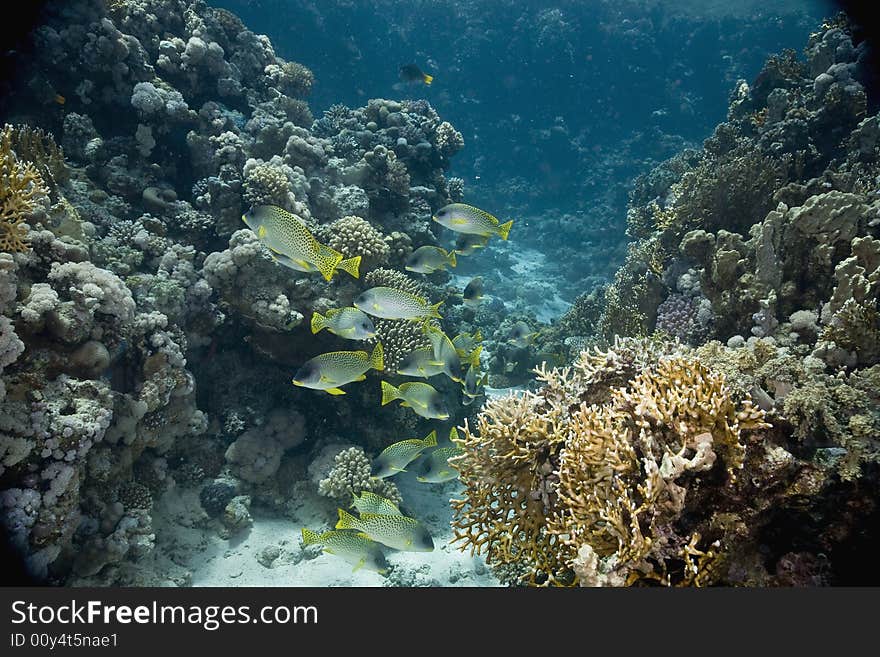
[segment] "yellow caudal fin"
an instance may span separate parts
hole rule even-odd
[[[459,436],[457,430],[458,429],[454,426],[450,429],[449,438],[450,442],[455,442],[459,440]]]
[[[318,246],[314,265],[320,272],[327,281],[331,280],[337,266],[341,262],[343,258],[342,254],[324,245],[319,244]]]
[[[327,326],[326,318],[315,311],[312,316],[311,323],[311,330],[312,334],[316,334]]]
[[[497,225],[496,231],[503,241],[508,239],[509,232],[512,226],[513,222],[512,220],[498,226]]]
[[[482,349],[482,345],[478,345],[466,358],[464,364],[467,365],[471,365],[477,369],[480,365],[480,356]]]
[[[437,435],[436,430],[432,430],[423,440],[424,445],[427,447],[432,447],[437,445]]]
[[[337,529],[360,529],[358,526],[358,519],[344,510],[340,508],[338,510],[338,520],[335,527]]]
[[[480,329],[476,329],[478,330],[473,334],[473,340],[477,342],[481,342],[483,339],[483,337]]]
[[[319,542],[320,541],[318,533],[304,527],[303,526],[302,531],[303,546],[311,545]]]
[[[354,256],[356,257],[341,260],[336,266],[337,269],[344,271],[356,279],[359,279],[359,267],[363,256]]]
[[[329,394],[336,396],[341,395],[345,395],[346,393],[342,390],[339,388],[326,388],[328,389],[323,390]]]
[[[382,343],[378,341],[372,352],[369,361],[370,367],[378,371],[384,370],[384,357]]]
[[[428,317],[438,318],[442,318],[439,312],[439,307],[444,303],[442,301],[435,304],[431,305],[428,313]]]
[[[381,383],[382,398],[381,405],[385,405],[395,400],[400,398],[399,390],[389,383],[383,380]]]
[[[434,78],[435,77],[428,74],[423,74],[423,79],[426,85],[430,86],[432,83]]]
[[[453,250],[447,253],[448,258],[448,262],[451,267],[457,267],[456,252],[457,251]]]

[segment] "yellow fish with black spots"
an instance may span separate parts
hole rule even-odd
[[[374,460],[372,476],[381,479],[394,475],[405,470],[406,466],[416,459],[424,450],[437,445],[437,432],[433,430],[423,439],[409,439],[397,442],[385,448]]]
[[[324,278],[329,281],[337,267],[343,259],[343,255],[318,242],[300,218],[278,206],[270,205],[251,206],[251,209],[241,217],[246,224],[269,250],[285,258],[275,258],[284,265],[308,272],[313,268],[321,273]]]
[[[431,342],[434,354],[434,360],[443,364],[443,372],[451,379],[457,382],[461,382],[461,360],[453,343],[443,331],[439,327],[429,324],[424,324],[424,330],[425,334]]]
[[[512,220],[502,224],[498,219],[489,213],[476,207],[461,203],[453,203],[440,208],[432,218],[437,223],[456,232],[484,236],[498,235],[502,240],[507,240],[513,222]]]
[[[397,370],[398,374],[409,376],[428,378],[444,373],[445,366],[443,362],[435,360],[433,347],[427,347],[414,350],[404,357]]]
[[[333,395],[346,394],[339,388],[348,383],[365,380],[365,373],[371,369],[384,370],[383,352],[381,343],[377,343],[370,355],[365,351],[343,351],[329,352],[315,357],[306,362],[298,371],[292,381],[295,385],[325,391]]]
[[[297,262],[285,255],[270,250],[270,255],[275,262],[287,267],[298,271],[310,273],[319,271],[317,266],[304,261]],[[335,266],[330,276],[334,275],[339,271],[344,271],[355,278],[359,278],[359,265],[363,256],[356,256],[352,258],[340,260]],[[334,259],[338,253],[328,247],[319,244],[320,252]]]
[[[341,558],[354,566],[353,572],[358,570],[362,567],[384,575],[388,572],[389,566],[381,545],[358,532],[333,530],[320,533],[306,528],[302,528],[303,547],[314,544],[322,544],[324,552]]]
[[[429,274],[439,270],[445,270],[446,266],[455,267],[457,263],[456,258],[455,251],[448,252],[444,249],[440,247],[429,245],[425,245],[415,250],[408,258],[405,265],[406,270],[418,273]]]
[[[312,314],[311,325],[311,330],[314,335],[324,329],[334,334],[347,339],[358,340],[366,340],[376,336],[375,328],[371,319],[364,312],[352,307],[336,309],[329,309],[324,316],[316,311]]]
[[[401,384],[398,388],[383,380],[381,384],[382,397],[381,406],[396,400],[402,400],[401,406],[412,408],[414,412],[424,418],[444,420],[449,419],[449,413],[439,392],[428,384],[420,382],[408,382]]]
[[[397,320],[401,319],[414,320],[421,320],[431,317],[440,318],[439,307],[443,302],[442,301],[432,305],[422,298],[405,291],[385,286],[377,286],[369,289],[360,294],[352,304],[357,308],[368,314],[379,318]]]
[[[352,505],[361,514],[396,515],[403,515],[397,505],[390,500],[369,491],[362,491],[360,495],[353,495],[354,499]]]
[[[352,529],[357,530],[367,537],[389,547],[403,551],[429,552],[434,550],[433,540],[427,529],[416,519],[401,515],[372,514],[364,513],[358,518],[342,509],[338,509],[339,518],[336,525],[336,529]]]

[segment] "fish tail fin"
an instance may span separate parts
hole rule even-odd
[[[370,356],[369,363],[370,367],[378,371],[384,370],[384,357],[382,344],[381,342],[377,342]]]
[[[478,345],[466,358],[466,364],[470,365],[476,368],[480,367],[480,356],[482,349],[482,345]]]
[[[514,220],[512,220],[498,226],[497,225],[496,231],[502,240],[507,240],[511,228]]]
[[[354,256],[356,257],[341,260],[336,266],[336,268],[344,271],[356,279],[359,279],[359,267],[363,256]]]
[[[424,439],[423,441],[426,447],[433,447],[437,445],[437,434],[436,429],[430,432]]]
[[[312,316],[311,321],[311,330],[312,334],[316,334],[327,326],[326,318],[315,311]]]
[[[425,84],[429,86],[433,83],[434,76],[427,74],[423,74],[423,79]]]
[[[351,514],[340,508],[338,508],[338,520],[335,526],[335,529],[359,529],[358,525],[359,525],[358,519]]]
[[[449,265],[452,267],[457,267],[456,250],[452,250],[447,253],[448,261]]]
[[[319,542],[319,534],[316,532],[307,528],[303,527],[302,532],[303,546],[311,545]]]
[[[381,405],[383,406],[395,400],[400,398],[399,390],[388,382],[383,380],[381,383],[382,398]]]
[[[330,281],[336,269],[337,264],[341,261],[341,256],[339,259],[327,257],[320,257],[315,264],[317,268],[326,281]]]
[[[439,312],[439,308],[443,303],[443,301],[438,302],[438,303],[431,305],[428,315],[429,317],[438,318],[442,318]]]
[[[459,437],[457,429],[454,425],[450,430],[449,437],[450,442],[455,442],[459,440]]]
[[[477,342],[481,342],[483,339],[483,337],[480,329],[476,329],[478,330],[473,334],[473,339]]]

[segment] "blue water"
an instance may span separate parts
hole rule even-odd
[[[45,178],[44,196],[9,222],[0,214],[4,252],[0,266],[0,520],[33,578],[61,585],[493,585],[522,581],[515,568],[491,570],[483,558],[454,550],[450,499],[470,493],[457,475],[430,484],[416,477],[427,458],[380,481],[368,474],[375,455],[395,442],[476,425],[485,401],[537,389],[536,366],[569,364],[586,346],[609,347],[619,335],[677,337],[692,348],[719,339],[715,361],[741,402],[751,393],[775,425],[748,443],[751,489],[724,487],[721,460],[676,480],[689,499],[710,499],[760,521],[749,538],[708,509],[689,509],[655,537],[657,551],[674,544],[678,561],[718,547],[696,529],[730,539],[750,574],[731,568],[724,582],[748,584],[828,583],[824,544],[843,545],[861,517],[854,510],[838,530],[812,529],[846,508],[876,509],[863,491],[876,483],[877,349],[858,341],[878,329],[873,280],[844,286],[836,267],[857,255],[868,264],[876,230],[864,209],[849,215],[834,204],[874,203],[880,148],[857,38],[821,22],[836,12],[831,0],[469,0],[142,0],[142,4],[74,0],[50,3],[46,26],[0,47],[0,122],[44,130],[4,127],[0,192],[10,196],[7,171],[31,161]],[[324,353],[377,347],[310,327],[315,315],[354,304],[367,310],[390,359],[429,349],[443,367],[430,402],[384,403],[380,381],[400,386],[408,379],[392,368],[355,373],[330,394],[296,377]],[[301,530],[333,530],[341,508],[363,490],[391,497],[435,541],[433,554],[394,549],[391,573],[363,570],[301,542]],[[454,248],[456,233],[432,220],[441,207],[460,199],[514,224],[446,271],[412,274],[413,249]],[[379,307],[356,302],[373,285],[394,285],[441,305],[434,332],[412,322],[384,323]],[[360,273],[326,271],[329,250],[283,253],[291,245],[257,225],[256,206],[279,206],[348,264],[362,256]],[[792,247],[802,236],[764,218],[811,202],[850,223],[821,234],[834,247]],[[562,458],[558,441],[539,454],[534,479],[516,493],[550,507]],[[636,374],[621,365],[568,407],[607,403],[612,385],[630,386]],[[260,39],[266,35],[277,57],[306,66],[315,75],[311,93],[295,87]],[[449,121],[463,136],[464,148],[449,158],[439,143],[438,121]],[[776,54],[803,50],[812,34],[831,36],[802,66]],[[476,276],[484,279],[485,299],[463,304],[463,290]],[[431,85],[401,79],[400,68],[412,64],[434,77]],[[697,151],[732,114],[705,161]],[[815,390],[836,392],[830,410],[816,407]],[[51,165],[53,139],[64,147],[67,164]],[[747,105],[731,106],[732,93],[752,85]],[[644,370],[666,363],[645,345]],[[346,126],[329,128],[324,113],[348,115]],[[403,102],[392,109],[367,104],[376,98]],[[691,154],[665,170],[657,167],[682,152]],[[463,180],[463,199],[455,198],[451,178]],[[438,342],[437,329],[464,342]],[[733,171],[730,187],[714,171]],[[782,498],[785,514],[766,511]],[[676,561],[672,578],[687,579]]]

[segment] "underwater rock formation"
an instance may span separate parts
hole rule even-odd
[[[282,504],[295,462],[314,446],[313,425],[301,412],[314,392],[295,390],[289,381],[296,368],[315,354],[341,346],[330,337],[310,335],[307,319],[315,312],[345,306],[364,288],[346,273],[330,282],[277,264],[240,217],[251,204],[276,204],[296,214],[318,234],[325,230],[343,253],[363,256],[365,271],[387,264],[401,268],[413,245],[437,243],[429,223],[431,211],[451,201],[444,172],[463,145],[462,136],[425,101],[371,100],[362,108],[333,107],[315,122],[306,100],[315,79],[307,67],[278,57],[267,37],[251,32],[234,14],[197,0],[80,1],[48,5],[44,20],[31,36],[33,57],[19,59],[19,81],[12,85],[16,123],[0,131],[0,386],[0,495],[3,523],[34,577],[56,583],[141,581],[121,564],[148,560],[156,543],[153,502],[173,487],[199,490],[204,517],[218,518],[228,533],[250,525],[250,504]],[[344,424],[368,393],[365,388],[333,413],[314,412]],[[389,414],[364,431],[394,431],[397,414]]]

